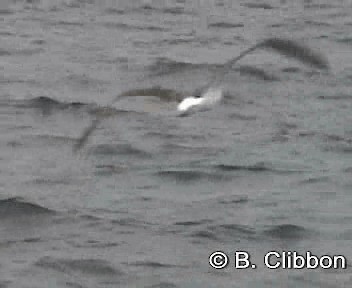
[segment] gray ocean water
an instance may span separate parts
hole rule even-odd
[[[0,288],[41,287],[147,287],[151,288],[250,287],[352,287],[351,263],[352,259],[352,125],[352,2],[346,0],[244,1],[123,1],[65,0],[29,1],[7,0],[0,5],[0,180]],[[127,97],[111,106],[110,117],[101,123],[80,153],[72,153],[72,146],[97,113],[122,91],[158,86],[190,95],[209,81],[221,65],[258,41],[274,36],[297,39],[318,50],[329,59],[331,71],[322,72],[274,53],[259,50],[244,59],[222,80],[227,92],[223,103],[211,110],[180,118],[175,116],[176,104],[148,97]],[[311,252],[316,255],[344,255],[348,262],[348,269],[268,269],[263,263],[264,254],[273,251]],[[223,270],[215,270],[208,263],[208,256],[217,249],[229,254],[231,263]],[[257,269],[235,270],[233,256],[239,250],[248,251]]]

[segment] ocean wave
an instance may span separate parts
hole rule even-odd
[[[219,225],[210,225],[205,228],[207,229],[202,229],[191,233],[190,236],[193,238],[198,238],[203,239],[203,238],[211,240],[227,242],[231,241],[234,242],[238,242],[244,238],[249,240],[257,237],[256,232],[252,227],[244,225],[236,224],[221,224]]]
[[[194,63],[178,61],[166,58],[161,58],[156,59],[153,64],[148,67],[151,76],[161,76],[179,73],[184,73],[189,72],[193,70],[197,70],[200,72],[208,73],[210,72],[214,74],[221,70],[224,64]],[[250,76],[257,79],[267,81],[277,81],[281,79],[277,76],[276,76],[270,72],[265,71],[264,69],[249,65],[241,65],[239,66],[234,66],[231,71],[238,72],[243,76]]]
[[[274,238],[285,239],[301,239],[307,237],[308,233],[308,231],[302,226],[290,224],[282,224],[280,225],[275,225],[265,231],[265,234],[270,236]]]
[[[6,199],[0,200],[0,217],[2,218],[25,217],[32,216],[47,215],[51,215],[56,213],[56,212],[48,208],[39,205],[24,201],[22,199],[18,198],[10,198]]]

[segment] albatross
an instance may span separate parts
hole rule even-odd
[[[112,104],[122,97],[131,96],[154,96],[161,99],[164,97],[169,98],[166,100],[178,102],[176,109],[180,116],[186,116],[195,111],[211,109],[209,108],[222,101],[224,92],[221,83],[224,77],[232,68],[234,64],[247,55],[258,49],[265,49],[272,50],[280,54],[294,59],[314,68],[324,70],[329,70],[329,65],[327,59],[318,51],[314,50],[308,46],[290,39],[278,38],[268,38],[250,47],[241,53],[236,57],[223,64],[222,68],[206,86],[198,96],[185,96],[178,92],[170,89],[164,89],[160,87],[155,87],[143,89],[130,90],[119,95],[113,99]],[[90,125],[83,132],[74,145],[73,149],[75,152],[81,149],[87,142],[89,137],[92,133],[106,116],[100,115],[95,118]]]

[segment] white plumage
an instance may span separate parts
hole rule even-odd
[[[221,88],[220,87],[216,88],[210,87],[203,93],[201,97],[195,97],[191,96],[184,99],[180,102],[177,108],[178,111],[182,113],[187,113],[194,110],[205,110],[218,103],[223,97],[223,92]]]

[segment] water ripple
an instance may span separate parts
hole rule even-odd
[[[97,276],[112,276],[114,277],[124,275],[124,273],[118,270],[111,265],[108,261],[97,259],[74,259],[56,258],[48,256],[44,256],[38,260],[35,264],[37,266],[46,269],[53,269],[57,271],[65,273],[80,272],[86,274]]]
[[[127,155],[133,156],[139,158],[151,158],[152,156],[151,154],[145,151],[138,148],[134,147],[130,144],[101,144],[93,148],[92,153],[96,155],[111,155],[122,154],[125,156],[129,156]]]
[[[256,3],[252,2],[254,3],[241,3],[241,7],[242,6],[252,9],[273,9],[275,8],[271,5],[267,3]]]
[[[191,183],[197,181],[203,180],[207,180],[213,182],[231,180],[232,178],[231,176],[218,173],[214,173],[202,171],[190,170],[187,171],[183,170],[164,170],[156,173],[156,175],[165,179],[171,179],[176,181],[180,183]]]
[[[153,261],[139,261],[135,262],[129,262],[128,265],[135,266],[143,266],[149,268],[155,268],[153,269],[160,268],[186,268],[186,266],[171,264],[164,263]]]

